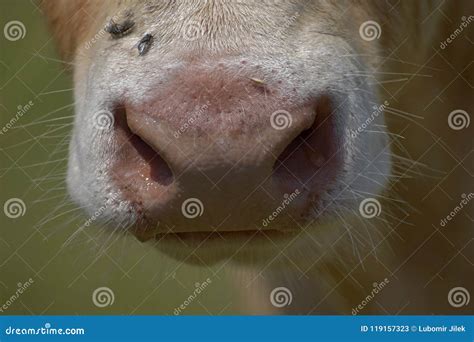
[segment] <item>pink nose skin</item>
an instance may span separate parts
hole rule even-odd
[[[119,148],[112,172],[113,179],[124,194],[142,215],[143,220],[159,232],[239,231],[265,229],[286,230],[298,227],[295,223],[310,212],[313,202],[337,174],[340,158],[336,156],[337,147],[334,142],[330,101],[322,96],[306,101],[298,101],[298,89],[284,89],[279,82],[266,82],[250,74],[230,72],[221,66],[212,70],[190,66],[184,71],[177,71],[147,94],[148,100],[138,103],[127,101],[116,111],[116,134]],[[283,206],[271,222],[263,220]],[[290,194],[292,199],[283,204]]]

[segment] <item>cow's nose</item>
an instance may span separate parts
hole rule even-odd
[[[181,232],[219,229],[230,230],[254,230],[268,214],[274,211],[290,193],[296,192],[302,195],[287,206],[290,213],[296,214],[294,220],[307,209],[307,202],[318,185],[327,181],[322,170],[333,154],[328,102],[321,97],[302,101],[295,101],[299,94],[297,89],[285,89],[276,82],[262,80],[251,76],[234,75],[222,70],[205,71],[197,69],[173,75],[151,92],[146,101],[125,103],[124,110],[118,111],[118,128],[130,143],[118,152],[120,162],[114,166],[114,178],[129,199],[136,204],[148,219],[162,223],[163,230]]]

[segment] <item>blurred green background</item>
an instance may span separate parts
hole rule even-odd
[[[111,236],[92,226],[75,237],[68,246],[62,246],[85,220],[78,209],[67,201],[64,185],[68,138],[70,133],[73,111],[73,99],[71,73],[65,69],[58,56],[36,1],[1,0],[0,5],[0,24],[2,28],[12,20],[19,20],[25,25],[26,37],[15,41],[6,40],[2,32],[0,40],[0,126],[4,126],[16,115],[18,105],[24,106],[32,101],[33,105],[6,133],[0,136],[0,174],[1,204],[11,198],[21,198],[26,206],[25,215],[14,220],[0,214],[0,306],[16,292],[18,283],[25,283],[31,277],[35,282],[3,314],[170,314],[195,290],[195,284],[204,282],[208,277],[212,278],[211,291],[205,291],[186,308],[185,314],[202,313],[225,313],[233,304],[223,272],[216,269],[187,266],[171,260],[154,249],[152,245],[139,243],[132,237]],[[105,308],[97,308],[90,299],[94,290],[104,286],[111,288],[115,295],[114,304]],[[100,246],[105,240],[107,247]]]

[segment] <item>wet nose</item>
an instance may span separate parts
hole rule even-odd
[[[150,92],[145,101],[126,103],[118,121],[128,133],[128,137],[141,159],[125,157],[115,169],[116,180],[134,202],[139,204],[149,218],[165,223],[167,228],[178,232],[189,230],[191,215],[193,231],[214,229],[239,230],[255,229],[254,225],[260,222],[265,213],[271,212],[289,192],[312,190],[319,179],[315,176],[325,164],[331,151],[325,143],[330,138],[326,133],[328,129],[322,120],[316,120],[321,113],[321,99],[294,101],[298,96],[296,89],[284,89],[278,81],[268,81],[261,77],[231,73],[223,70],[195,70],[187,68],[186,73],[178,72]],[[188,203],[194,203],[196,212],[185,212]],[[305,199],[299,199],[301,207]]]

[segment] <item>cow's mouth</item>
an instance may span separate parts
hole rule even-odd
[[[258,230],[253,230],[220,231],[196,232],[189,232],[167,233],[159,233],[154,236],[156,240],[160,241],[175,240],[179,240],[186,244],[199,243],[203,244],[208,243],[212,243],[218,241],[224,242],[234,240],[244,240],[253,241],[258,240],[262,242],[266,240],[269,242],[280,240],[284,240],[290,238],[296,234],[296,231],[291,231],[289,230],[283,231],[275,229]]]
[[[302,231],[294,229],[290,230],[264,229],[256,230],[217,231],[197,232],[159,233],[154,235],[154,242],[159,250],[174,259],[188,263],[195,264],[204,264],[208,265],[221,260],[233,259],[237,261],[241,259],[245,259],[250,255],[254,253],[260,253],[260,256],[269,256],[278,253],[296,239]]]

